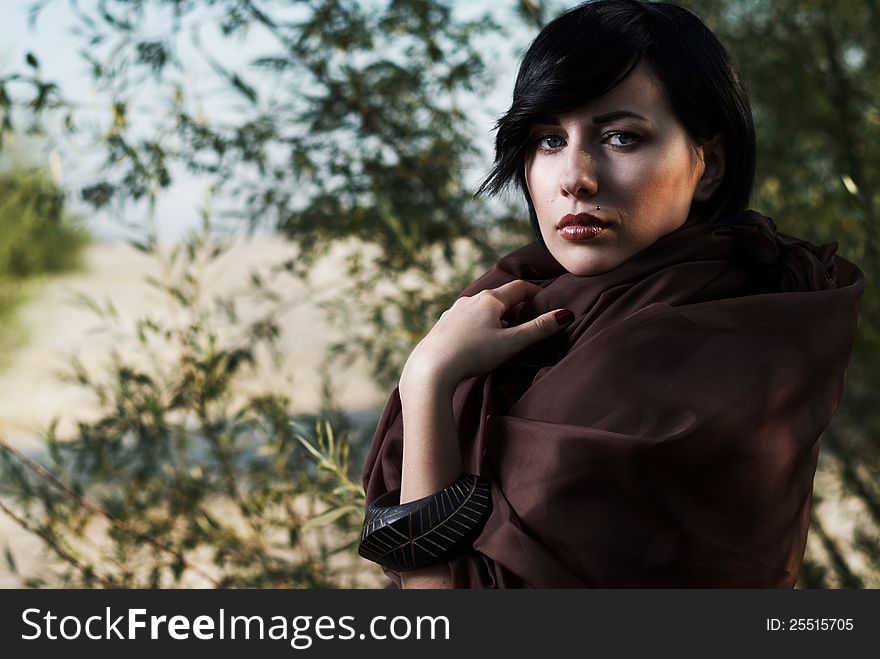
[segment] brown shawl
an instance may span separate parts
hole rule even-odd
[[[565,271],[540,242],[510,253],[461,293],[468,296],[520,277],[543,287],[514,320],[514,325],[561,306],[573,310],[576,320],[551,339],[535,345],[487,375],[462,381],[453,398],[464,470],[485,476],[492,482],[493,512],[472,551],[449,562],[456,588],[527,587],[793,587],[804,554],[820,435],[838,408],[857,322],[857,305],[865,285],[863,272],[836,254],[836,242],[819,247],[779,233],[770,219],[748,210],[733,229],[712,229],[690,222],[611,271],[593,276],[575,276]],[[402,445],[401,404],[396,389],[385,407],[365,464],[364,483],[368,502],[400,484]],[[399,574],[386,570],[394,585],[399,585]]]

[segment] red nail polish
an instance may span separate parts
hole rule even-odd
[[[554,316],[560,326],[564,326],[570,323],[574,320],[574,316],[573,312],[568,309],[562,309],[556,312],[555,312]]]

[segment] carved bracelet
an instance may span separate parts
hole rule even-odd
[[[491,511],[490,485],[488,480],[472,474],[464,474],[451,485],[432,495],[400,505],[400,488],[388,492],[368,505],[358,552],[364,558],[397,571],[410,570],[441,562],[470,546],[481,530]]]

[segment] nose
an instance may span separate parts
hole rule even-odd
[[[563,170],[560,177],[560,191],[562,196],[585,197],[590,197],[596,194],[598,187],[598,179],[597,164],[594,158],[586,151],[571,149],[569,153]]]

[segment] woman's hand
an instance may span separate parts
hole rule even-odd
[[[418,499],[440,490],[455,481],[463,472],[452,399],[455,386],[463,379],[488,372],[531,344],[548,337],[573,320],[573,315],[568,309],[549,312],[512,328],[501,318],[514,307],[535,295],[541,287],[522,280],[515,280],[497,288],[460,298],[440,318],[433,328],[415,348],[404,366],[399,388],[403,419],[403,447],[400,501],[404,503]],[[402,573],[403,588],[448,588],[452,586],[451,572],[447,563]]]
[[[566,309],[551,311],[518,326],[509,327],[502,317],[515,306],[529,299],[541,290],[540,286],[521,280],[515,280],[494,289],[484,290],[473,296],[459,298],[452,307],[443,313],[436,324],[415,348],[406,363],[401,378],[401,390],[406,383],[431,381],[435,386],[451,389],[465,378],[489,372],[528,346],[551,336],[574,319],[573,313]]]

